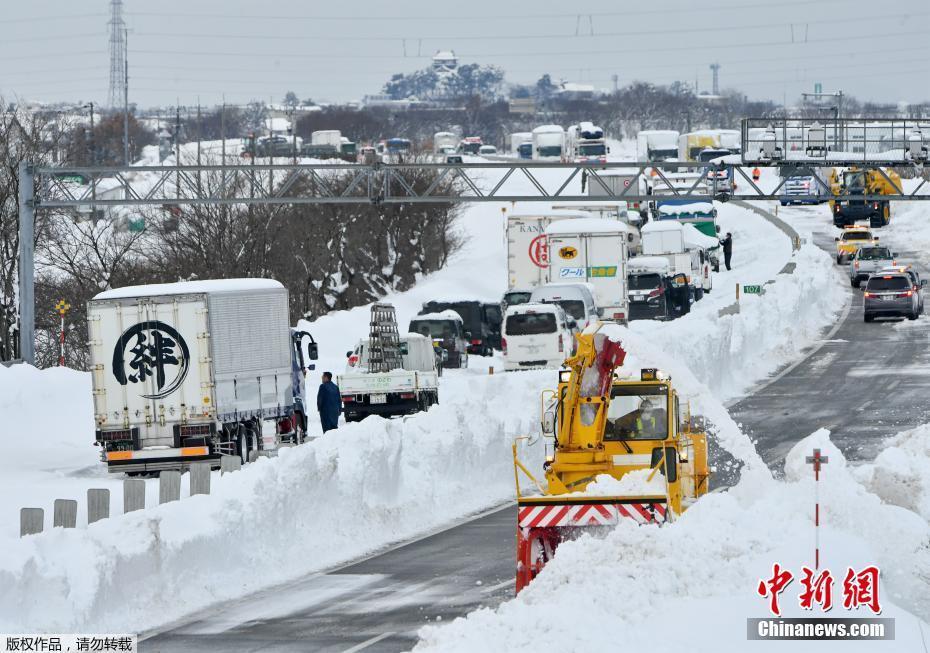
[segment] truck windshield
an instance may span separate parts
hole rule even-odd
[[[537,149],[539,156],[544,157],[560,157],[562,152],[561,146],[541,146]]]
[[[463,143],[461,147],[464,153],[473,154],[478,154],[481,147],[481,143]]]
[[[638,274],[630,275],[628,283],[629,283],[629,290],[651,290],[660,287],[661,283],[661,278],[659,274],[655,273],[648,273],[646,274]]]
[[[531,292],[525,291],[506,292],[503,298],[503,303],[509,306],[518,305],[530,302]]]
[[[885,260],[893,258],[887,248],[876,248],[864,248],[859,250],[858,258],[861,260]]]
[[[911,285],[909,279],[904,276],[893,276],[887,275],[878,277],[880,276],[871,277],[868,281],[866,291],[897,291],[910,289]]]
[[[452,320],[415,320],[410,323],[409,332],[418,333],[431,338],[437,338],[446,339],[455,337],[459,330],[457,323]]]
[[[652,439],[666,439],[668,432],[668,385],[622,385],[613,387],[605,428],[605,440]]]
[[[649,159],[653,161],[664,161],[664,160],[677,158],[678,154],[677,149],[652,149],[648,151],[650,155]]]
[[[506,335],[514,336],[519,335],[534,335],[550,333],[555,333],[557,328],[555,315],[551,313],[523,313],[509,316],[506,321]]]
[[[606,154],[606,146],[602,142],[597,144],[591,144],[581,145],[579,148],[579,154],[586,156],[600,156]]]
[[[532,157],[532,143],[524,143],[518,146],[518,152],[521,157]]]

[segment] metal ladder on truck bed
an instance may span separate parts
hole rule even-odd
[[[391,304],[381,303],[372,304],[371,313],[368,366],[370,373],[382,373],[403,367],[398,328],[396,320],[395,308]]]

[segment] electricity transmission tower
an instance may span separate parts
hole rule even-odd
[[[123,5],[122,0],[110,0],[110,19],[108,23],[109,31],[109,47],[110,63],[108,105],[111,108],[117,108],[124,103],[124,85],[126,81],[126,28],[122,14]]]

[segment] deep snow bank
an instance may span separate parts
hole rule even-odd
[[[415,419],[390,421],[374,418],[339,429],[314,442],[283,452],[277,460],[263,460],[215,481],[213,493],[102,521],[83,529],[54,531],[5,544],[0,566],[0,632],[113,632],[151,628],[215,602],[238,596],[376,550],[387,543],[411,537],[514,496],[510,446],[515,436],[533,431],[542,373],[523,373],[526,383],[512,383],[509,376],[463,377],[450,381],[440,404]],[[542,464],[531,452],[524,455],[535,468]]]
[[[918,621],[906,608],[926,618],[930,612],[930,587],[914,572],[930,566],[930,525],[916,514],[883,502],[854,479],[840,453],[823,429],[796,444],[786,459],[786,482],[758,477],[745,479],[729,492],[708,495],[686,512],[676,523],[662,527],[622,524],[603,538],[586,537],[562,545],[556,558],[520,596],[494,609],[481,609],[444,627],[424,627],[416,651],[663,650],[737,651],[766,650],[779,645],[746,641],[746,617],[767,617],[767,602],[755,593],[759,579],[769,577],[774,561],[798,574],[802,565],[813,566],[813,478],[804,458],[816,446],[831,458],[821,480],[823,566],[840,576],[835,587],[833,617],[872,615],[842,610],[842,576],[848,566],[858,570],[874,562],[882,569],[882,616],[896,618],[896,640],[887,642],[784,642],[789,650],[923,651]],[[818,616],[801,609],[797,602],[799,581],[795,581],[780,597],[784,617]]]

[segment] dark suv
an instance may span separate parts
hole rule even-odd
[[[864,322],[871,322],[875,317],[884,316],[903,316],[914,321],[920,315],[921,291],[926,282],[922,281],[915,286],[914,281],[910,275],[904,272],[883,272],[873,275],[868,279],[864,293]]]
[[[500,336],[501,314],[499,305],[484,304],[478,301],[456,301],[450,302],[433,301],[423,304],[420,314],[437,313],[447,310],[453,310],[461,316],[468,345],[468,353],[485,356],[491,355],[493,348],[500,348]]]

